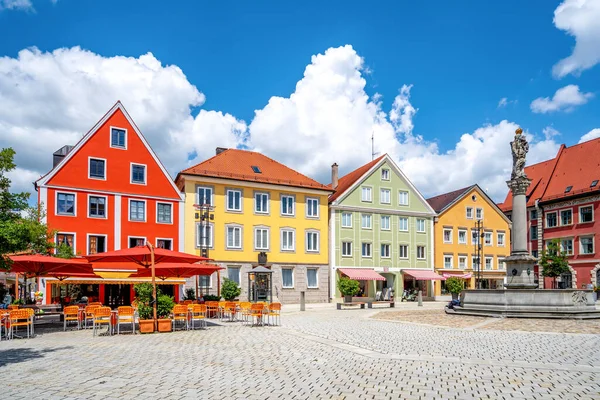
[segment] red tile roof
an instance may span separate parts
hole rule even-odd
[[[471,185],[471,186],[443,194],[427,199],[427,201],[437,214],[439,213],[452,203],[457,199],[463,196],[466,192],[471,190],[476,185]]]
[[[555,158],[525,168],[525,172],[532,181],[527,193],[527,207],[532,207],[538,199],[542,202],[552,201],[591,192],[596,192],[600,190],[600,183],[594,187],[590,187],[592,181],[600,179],[600,138],[569,147],[562,145]],[[509,190],[504,202],[498,205],[504,212],[512,210],[512,196]],[[571,190],[565,194],[567,186],[572,186]]]
[[[331,191],[328,187],[280,163],[260,153],[245,150],[235,149],[227,149],[222,152],[192,167],[185,169],[179,173],[176,181],[179,181],[180,175],[184,174],[228,179],[245,181],[266,183],[280,185]],[[253,170],[253,166],[258,167],[261,172],[256,174]]]
[[[387,155],[385,154],[360,167],[338,179],[338,185],[333,194],[329,196],[329,201],[332,202],[334,201],[343,193],[349,188],[367,172],[383,158]],[[327,186],[331,189],[331,183]]]

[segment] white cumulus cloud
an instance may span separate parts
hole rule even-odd
[[[595,128],[590,131],[582,136],[579,141],[578,143],[582,143],[596,138],[600,137],[600,128]]]
[[[577,106],[587,103],[590,99],[594,97],[593,93],[585,93],[581,92],[579,86],[571,84],[557,90],[552,98],[548,97],[534,99],[530,106],[531,110],[535,113],[545,113],[557,111],[561,111],[570,112]]]
[[[18,10],[33,11],[34,9],[33,5],[31,0],[0,0],[0,11],[4,9],[13,10]]]
[[[18,170],[11,174],[15,190],[32,190],[31,182],[51,168],[52,152],[65,144],[74,144],[116,101],[120,99],[171,173],[212,156],[217,146],[250,148],[261,152],[325,183],[329,181],[331,164],[337,161],[343,174],[371,160],[371,136],[377,153],[389,153],[427,197],[478,182],[497,200],[504,197],[511,164],[509,143],[518,125],[508,121],[483,126],[470,133],[463,134],[458,143],[448,146],[449,151],[441,151],[438,144],[416,133],[415,118],[419,111],[411,102],[412,85],[402,85],[388,110],[384,110],[382,95],[369,96],[365,91],[364,61],[351,46],[342,46],[312,57],[293,93],[286,97],[274,97],[247,122],[217,110],[190,111],[204,103],[204,95],[190,82],[180,68],[163,64],[150,53],[137,57],[105,57],[76,47],[44,53],[34,48],[21,51],[16,58],[0,57],[0,142],[16,149]],[[554,156],[558,146],[552,134],[528,135],[531,142],[530,162],[537,162]]]
[[[575,37],[576,43],[571,55],[561,60],[553,66],[553,75],[559,79],[569,74],[578,74],[585,70],[590,68],[600,62],[600,1],[596,0],[566,0],[556,8],[554,15],[554,23],[557,28],[565,31],[570,35]]]

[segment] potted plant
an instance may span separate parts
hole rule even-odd
[[[223,298],[227,301],[232,301],[236,299],[241,293],[241,289],[236,282],[229,279],[225,278],[221,290],[221,294]]]
[[[163,294],[158,295],[157,306],[158,328],[158,332],[169,332],[172,330],[172,326],[171,313],[175,304],[174,299],[170,296]]]
[[[341,277],[338,281],[337,287],[340,292],[344,297],[344,303],[352,303],[352,296],[356,295],[360,290],[359,282],[345,277]]]
[[[453,300],[457,300],[460,292],[464,289],[464,284],[463,280],[457,277],[450,277],[445,280],[445,285],[448,291],[452,294],[452,298]]]
[[[185,290],[184,299],[185,300],[192,300],[192,301],[196,300],[195,288],[188,288]]]
[[[151,305],[152,294],[153,290],[151,283],[141,283],[134,285],[134,289],[136,296],[134,301],[137,305],[137,309],[139,318],[139,325],[140,333],[154,333],[153,307]]]

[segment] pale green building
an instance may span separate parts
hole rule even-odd
[[[330,251],[330,298],[337,298],[341,296],[336,286],[340,276],[347,276],[360,282],[364,297],[388,300],[392,294],[399,300],[404,288],[416,287],[422,290],[425,297],[432,296],[431,278],[435,276],[433,271],[434,257],[434,243],[433,228],[435,212],[420,193],[402,172],[390,156],[386,154],[337,179],[338,164],[332,165],[332,188],[336,191],[329,197]]]

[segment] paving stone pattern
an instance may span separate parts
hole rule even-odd
[[[236,323],[216,324],[203,331],[131,336],[93,337],[90,330],[39,334],[36,338],[0,342],[0,398],[15,399],[96,399],[187,399],[484,399],[600,399],[600,335],[545,334],[539,333],[456,329],[369,319],[373,310],[310,310],[283,315],[283,327],[252,328]]]

